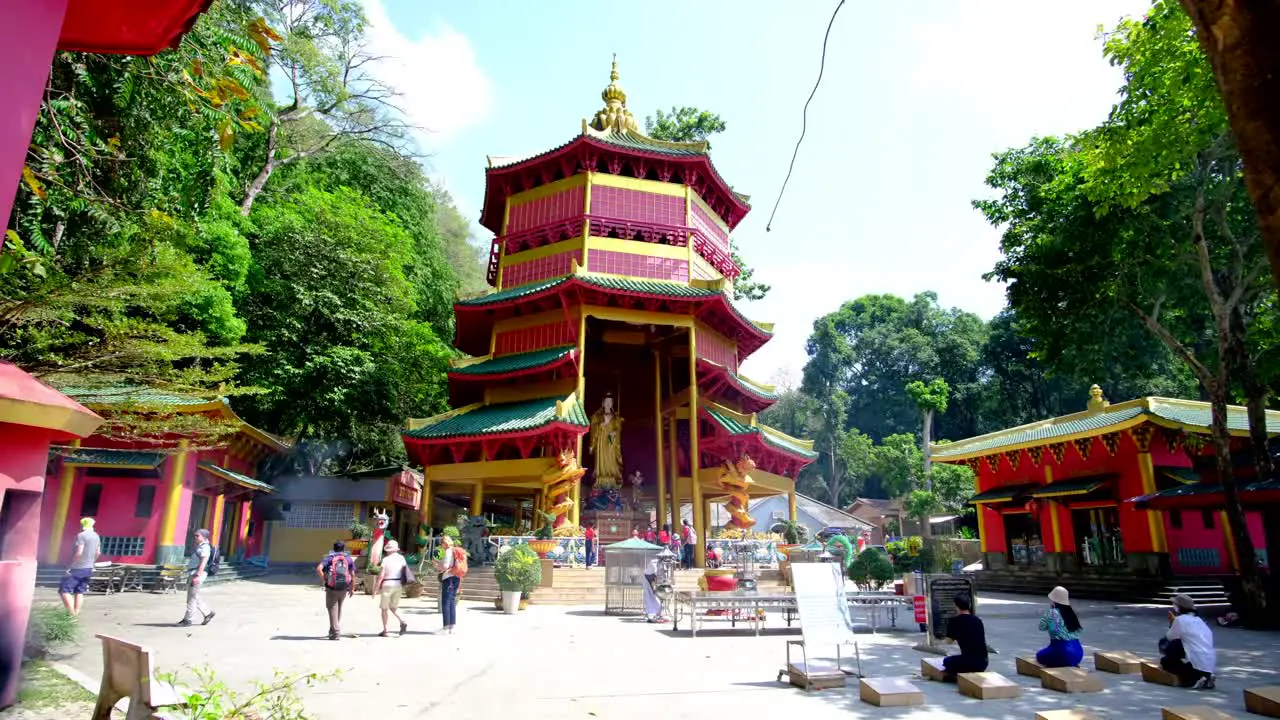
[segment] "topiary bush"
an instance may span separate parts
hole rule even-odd
[[[856,556],[849,569],[849,577],[862,590],[879,590],[894,579],[896,573],[893,565],[885,555],[877,550],[866,550]]]
[[[527,593],[532,591],[542,583],[542,568],[541,561],[537,554],[525,544],[513,546],[498,555],[494,568],[495,579],[501,591]]]

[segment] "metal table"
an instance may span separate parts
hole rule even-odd
[[[912,607],[913,601],[911,597],[903,596],[892,593],[868,592],[860,592],[847,595],[851,609],[860,606],[868,609],[871,620],[872,632],[877,631],[879,614],[882,609],[887,609],[892,626],[896,628],[898,607]]]
[[[735,628],[739,620],[751,623],[756,635],[760,635],[760,628],[763,623],[760,612],[772,610],[783,612],[789,628],[795,616],[796,605],[794,593],[761,593],[753,591],[682,591],[676,593],[674,606],[672,630],[678,631],[681,614],[688,614],[692,636],[696,637],[700,619],[705,622],[707,610],[726,610],[724,619],[728,619]]]

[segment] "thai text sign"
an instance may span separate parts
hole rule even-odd
[[[403,471],[390,478],[390,501],[396,504],[416,510],[419,508],[421,500],[421,489],[413,472]]]
[[[913,598],[914,620],[917,623],[928,623],[926,597],[923,595],[915,595]]]
[[[976,598],[974,594],[973,581],[968,577],[948,575],[931,575],[927,577],[926,586],[929,631],[933,638],[941,639],[945,637],[947,622],[957,614],[953,599],[961,592],[968,593],[972,603],[972,609],[976,612]]]

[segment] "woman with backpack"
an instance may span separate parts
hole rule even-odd
[[[343,602],[354,594],[354,584],[355,566],[354,561],[345,550],[345,544],[341,541],[335,541],[330,552],[316,568],[325,588],[325,604],[329,619],[328,640],[338,640],[339,636]]]
[[[441,539],[442,557],[434,562],[435,566],[440,575],[441,586],[440,605],[443,618],[443,633],[453,634],[456,623],[456,605],[461,579],[468,573],[467,557],[465,551],[454,545],[452,537],[445,535]]]

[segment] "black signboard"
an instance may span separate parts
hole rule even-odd
[[[973,603],[973,610],[976,614],[976,600],[972,578],[950,575],[930,575],[927,580],[927,593],[929,629],[933,638],[940,639],[944,638],[948,621],[957,614],[954,602],[955,596],[962,592],[968,593]]]

